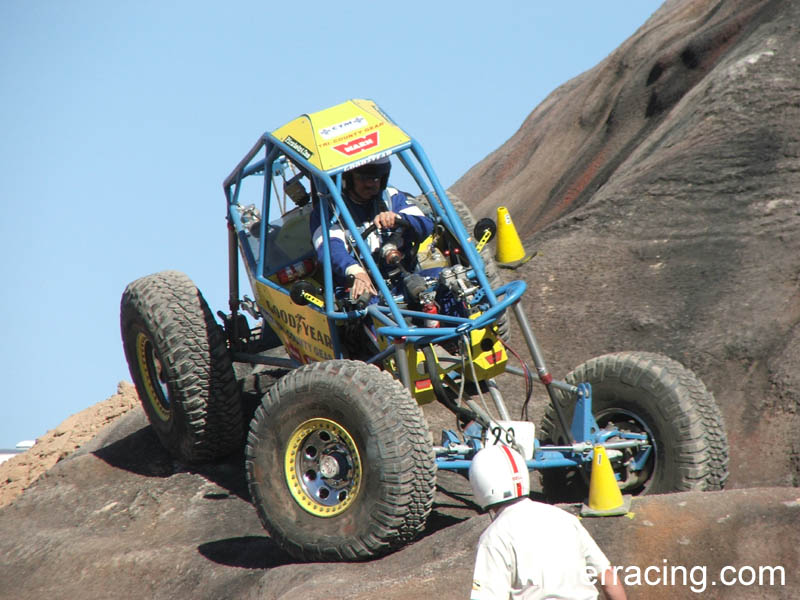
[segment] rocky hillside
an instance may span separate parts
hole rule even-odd
[[[107,426],[88,444],[53,467],[14,502],[0,511],[0,599],[37,600],[53,598],[173,600],[179,598],[218,600],[276,600],[345,598],[349,600],[464,599],[469,594],[476,541],[488,522],[487,516],[476,517],[464,479],[447,473],[440,477],[434,509],[425,537],[408,547],[380,560],[357,564],[295,563],[279,550],[264,532],[247,495],[241,455],[194,469],[174,462],[158,442],[141,409],[136,408]],[[664,586],[629,585],[629,599],[695,598],[704,581],[703,597],[796,599],[799,587],[796,570],[800,555],[796,525],[800,517],[800,492],[795,488],[764,488],[711,493],[687,493],[634,499],[629,517],[584,520],[613,562],[628,569],[671,566],[695,568],[691,579]],[[722,587],[721,568],[728,566],[784,566],[783,586],[777,577],[772,585]]]
[[[796,598],[800,593],[800,489],[800,446],[795,434],[800,428],[800,198],[800,100],[800,6],[795,0],[667,0],[655,15],[605,61],[561,87],[536,108],[510,141],[464,175],[454,188],[482,216],[501,204],[509,207],[526,246],[536,257],[509,276],[524,278],[530,286],[524,305],[553,373],[559,376],[596,354],[626,349],[663,352],[693,368],[713,391],[724,413],[731,447],[731,477],[728,491],[636,498],[628,518],[584,521],[614,563],[627,567],[683,567],[695,579],[628,586],[629,598]],[[242,456],[192,469],[173,461],[161,446],[123,384],[110,412],[93,409],[91,423],[105,426],[76,452],[75,421],[53,431],[38,452],[18,457],[0,470],[0,498],[14,499],[0,511],[0,598],[357,598],[464,598],[468,595],[475,542],[488,520],[477,516],[464,480],[448,473],[440,475],[433,515],[422,540],[381,560],[358,564],[296,564],[282,554],[261,528],[245,486]],[[724,566],[734,567],[746,578],[764,568],[781,569],[772,581],[726,586],[719,576]],[[428,420],[438,427],[443,415],[426,406]]]
[[[536,232],[522,239],[535,258],[513,274],[530,284],[525,306],[554,373],[562,373],[593,356],[611,351],[636,349],[666,353],[696,371],[714,393],[725,415],[731,449],[731,486],[800,485],[800,295],[800,38],[800,4],[786,0],[670,0],[606,60],[558,89],[530,114],[517,133],[457,182],[453,188],[483,216],[500,204],[508,207],[520,232]]]

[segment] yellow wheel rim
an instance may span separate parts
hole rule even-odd
[[[303,509],[316,516],[331,517],[341,514],[356,500],[361,485],[362,469],[360,455],[351,435],[340,424],[327,419],[318,418],[308,420],[299,425],[290,436],[284,456],[284,468],[286,480],[292,496]]]
[[[159,419],[163,421],[168,421],[171,415],[168,392],[166,385],[163,381],[163,368],[160,361],[156,355],[153,345],[147,336],[140,332],[136,339],[136,350],[139,369],[145,387],[149,402]]]

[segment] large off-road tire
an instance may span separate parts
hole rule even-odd
[[[166,271],[139,279],[128,285],[123,294],[121,304],[121,330],[124,349],[130,371],[148,419],[163,445],[178,459],[187,463],[198,463],[218,459],[242,447],[244,440],[244,428],[238,388],[222,329],[215,320],[204,298],[189,278],[180,272]]]
[[[627,494],[647,494],[694,490],[718,490],[723,488],[728,476],[728,446],[722,417],[713,396],[695,374],[679,363],[665,356],[653,353],[623,352],[596,357],[579,366],[566,376],[565,381],[576,385],[582,382],[590,383],[592,392],[592,412],[601,428],[614,423],[620,430],[647,434],[654,448],[641,472],[629,471],[623,464],[631,456],[626,453],[621,460],[614,461],[615,472],[619,473],[621,490]],[[546,469],[541,471],[544,494],[555,500],[572,501],[585,499],[587,473],[562,469]],[[554,408],[549,406],[537,435],[542,443],[564,444]],[[572,418],[574,402],[563,394],[560,402],[569,425]]]
[[[398,380],[368,364],[346,360],[333,360],[300,367],[281,378],[266,394],[251,423],[246,450],[246,473],[251,496],[261,521],[274,541],[296,559],[322,561],[362,560],[385,554],[410,542],[423,530],[432,506],[435,483],[435,461],[430,434],[421,410]]]
[[[484,272],[489,282],[493,289],[498,287],[504,284],[490,247],[491,246],[487,245],[479,252],[484,263]],[[468,234],[472,236],[476,221],[471,211],[463,201],[452,193],[448,193],[448,197],[455,210],[462,222]],[[499,337],[506,342],[509,341],[509,323],[508,316],[504,310],[499,316],[496,322]]]

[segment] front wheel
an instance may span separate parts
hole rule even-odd
[[[404,387],[384,371],[357,361],[334,360],[303,366],[281,378],[264,397],[251,424],[246,451],[246,472],[251,496],[262,523],[276,543],[297,559],[323,561],[361,560],[379,556],[407,544],[423,530],[432,506],[435,483],[435,462],[430,435],[423,414]]]
[[[646,435],[652,448],[645,461],[635,465],[636,459],[631,450],[626,450],[612,462],[623,494],[649,494],[693,490],[722,490],[728,475],[728,446],[721,414],[712,395],[698,377],[679,363],[662,355],[651,353],[623,352],[593,358],[566,375],[566,381],[575,385],[582,382],[590,383],[592,391],[592,411],[599,427]],[[573,469],[547,469],[542,471],[543,492],[550,497],[573,501],[585,498],[587,474]],[[550,405],[538,433],[542,444],[562,444],[566,442],[558,426],[555,411]],[[561,405],[568,422],[572,419],[574,403],[562,396]]]

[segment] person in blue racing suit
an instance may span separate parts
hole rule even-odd
[[[379,229],[393,229],[401,217],[410,226],[402,228],[404,249],[413,243],[422,241],[432,232],[433,223],[403,192],[387,187],[391,164],[389,158],[385,157],[345,173],[343,177],[343,198],[355,222],[362,231],[373,224]],[[368,273],[349,250],[352,246],[348,233],[339,221],[329,226],[330,255],[335,284],[344,285],[349,275],[354,277],[349,291],[351,299],[357,299],[367,292],[374,297],[378,293]],[[323,237],[320,211],[318,204],[311,215],[310,222],[313,244],[319,259],[323,260]],[[380,249],[381,239],[379,232],[375,231],[368,236],[366,243],[372,253]],[[414,240],[406,239],[414,235]]]

